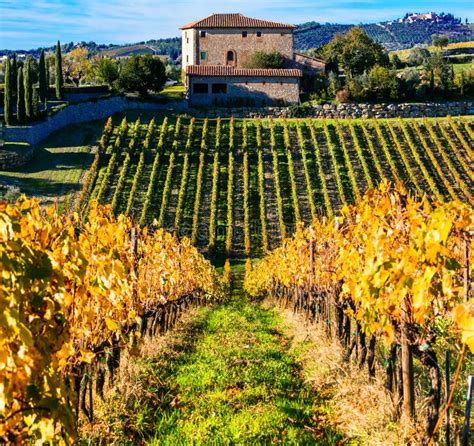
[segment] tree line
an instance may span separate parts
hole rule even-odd
[[[50,71],[46,62],[44,50],[43,49],[37,62],[28,55],[24,63],[18,62],[15,55],[7,57],[5,65],[4,117],[7,125],[20,124],[24,124],[41,117],[43,111],[47,110],[47,102],[50,97]],[[63,100],[63,87],[64,81],[62,71],[62,62],[60,42],[58,41],[55,54],[55,96],[57,100]]]
[[[474,73],[470,70],[456,72],[441,50],[450,42],[447,36],[434,35],[432,41],[437,50],[432,52],[425,49],[415,48],[410,56],[416,63],[402,63],[397,55],[391,55],[378,43],[373,40],[360,27],[354,27],[344,34],[337,34],[331,42],[324,46],[309,52],[310,55],[322,57],[327,61],[327,72],[323,75],[307,79],[307,87],[312,95],[311,99],[322,100],[336,100],[340,102],[380,101],[425,100],[472,96],[474,92]]]
[[[161,60],[150,55],[144,56],[132,56],[124,60],[120,61],[105,57],[91,58],[86,49],[82,48],[77,48],[63,56],[60,43],[58,40],[54,56],[47,59],[42,49],[38,61],[29,55],[24,62],[18,61],[15,54],[7,57],[4,69],[5,78],[4,109],[5,121],[7,125],[19,125],[28,123],[42,117],[47,111],[47,100],[63,101],[64,97],[64,83],[78,87],[84,79],[107,85],[112,90],[124,92],[137,92],[141,95],[145,95],[151,90],[157,92],[162,89],[168,77],[172,77]],[[50,89],[53,82],[55,89]]]

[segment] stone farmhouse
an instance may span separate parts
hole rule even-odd
[[[325,65],[323,61],[293,52],[293,25],[247,17],[240,14],[214,14],[208,17],[192,22],[182,27],[182,65],[186,80],[187,95],[190,105],[203,105],[261,106],[279,104],[291,105],[299,102],[300,82],[304,72],[324,71]],[[272,69],[254,68],[246,68],[246,61],[256,52],[271,52],[278,51],[285,59],[285,68]]]

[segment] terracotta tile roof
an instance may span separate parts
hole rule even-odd
[[[273,21],[257,19],[244,16],[242,14],[232,13],[228,13],[226,14],[214,14],[208,17],[191,22],[181,27],[182,30],[196,28],[277,28],[292,29],[296,27],[290,24],[274,22]]]
[[[293,52],[294,56],[299,56],[303,58],[326,64],[327,64],[327,61],[321,58],[310,56],[306,54],[297,52]]]
[[[186,75],[207,76],[226,76],[249,77],[302,77],[302,71],[298,69],[256,69],[236,68],[229,66],[207,65],[191,65],[186,67]]]

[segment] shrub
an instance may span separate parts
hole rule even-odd
[[[245,68],[258,69],[275,69],[284,68],[285,64],[285,59],[283,55],[277,51],[267,52],[259,51],[254,53],[245,61],[244,66]]]
[[[135,91],[142,95],[146,95],[150,89],[156,92],[161,91],[165,84],[166,80],[165,68],[161,60],[150,55],[144,56],[133,56],[126,60],[122,66],[118,80],[118,84],[119,88],[125,91],[131,92]]]

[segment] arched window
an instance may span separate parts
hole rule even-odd
[[[235,65],[236,56],[235,51],[231,50],[229,50],[226,55],[226,64],[229,65]]]

